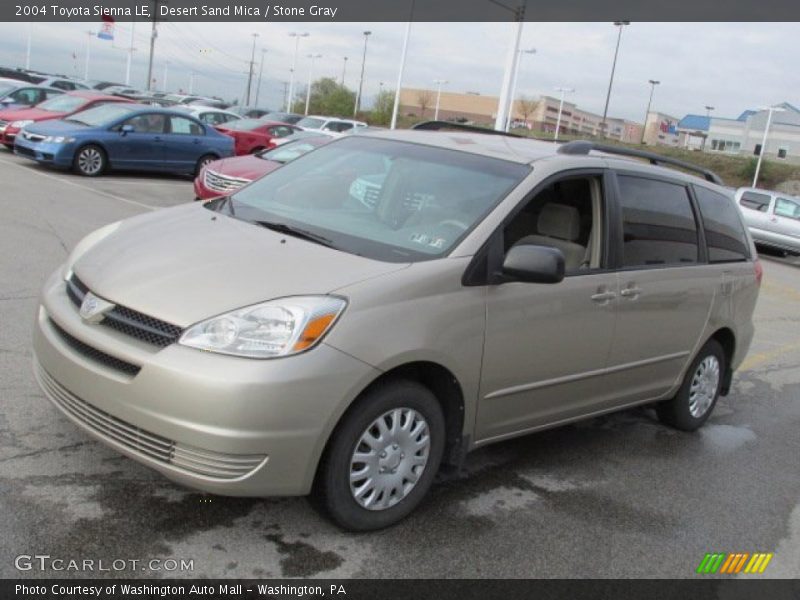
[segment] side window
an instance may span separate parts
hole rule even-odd
[[[22,88],[12,93],[10,96],[15,103],[32,105],[38,103],[39,97],[38,91],[34,88]]]
[[[638,177],[622,175],[618,177],[623,224],[623,267],[661,266],[695,264],[698,260],[698,237],[697,226],[687,188],[682,185]]]
[[[795,201],[777,197],[774,212],[775,215],[794,219],[800,219],[800,205]]]
[[[561,250],[565,258],[565,268],[567,273],[601,266],[601,254],[603,230],[602,221],[602,189],[600,177],[577,177],[556,182],[537,193],[506,226],[503,232],[506,253],[514,244],[521,243],[553,247]]]
[[[171,116],[170,119],[171,132],[174,134],[189,135],[197,136],[198,135],[203,135],[202,127],[193,121],[183,117]]]
[[[285,137],[292,134],[293,132],[290,127],[282,126],[277,126],[270,128],[270,132],[273,136],[278,137]]]
[[[151,113],[138,115],[125,122],[125,125],[132,125],[135,133],[140,133],[155,134],[164,133],[165,125],[165,120],[164,115]]]
[[[70,82],[62,80],[59,80],[52,83],[51,87],[54,87],[62,90],[71,91],[75,89],[75,85]]]
[[[708,250],[709,260],[711,263],[746,260],[750,255],[749,246],[742,222],[735,204],[727,196],[696,185],[694,189],[703,221]]]
[[[752,192],[747,191],[743,193],[740,199],[740,205],[744,207],[766,213],[769,207],[771,198],[769,195]]]

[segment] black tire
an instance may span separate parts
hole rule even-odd
[[[265,147],[257,147],[253,149],[252,149],[250,153],[254,155],[265,150]]]
[[[403,519],[415,509],[429,490],[441,463],[445,439],[445,422],[441,407],[433,393],[421,384],[411,381],[398,379],[379,384],[369,391],[347,412],[334,431],[321,461],[314,487],[312,502],[340,526],[351,531],[367,531],[380,529],[394,524]],[[426,463],[413,487],[393,505],[379,510],[371,510],[359,504],[350,488],[350,474],[353,456],[367,428],[382,416],[397,408],[412,409],[426,421],[430,441]],[[408,468],[404,454],[395,454],[394,458],[401,457],[401,462],[395,465],[392,471],[377,477],[396,480],[395,471]],[[383,459],[375,456],[376,466]],[[391,489],[389,495],[399,490]],[[388,444],[381,456],[385,456]],[[394,444],[395,452],[399,452]]]
[[[694,431],[703,425],[712,413],[718,399],[727,367],[727,363],[724,350],[716,340],[711,339],[700,350],[687,371],[683,382],[677,394],[670,400],[659,403],[656,407],[658,417],[661,422],[683,431]],[[707,373],[712,372],[714,362],[719,366],[715,384],[707,377],[704,381],[700,366],[705,362]],[[696,379],[700,382],[698,391],[704,392],[695,396],[693,403],[692,386]],[[705,399],[713,393],[709,404],[703,409]]]
[[[75,171],[81,175],[89,177],[95,177],[104,173],[108,166],[108,161],[106,153],[100,146],[93,144],[88,144],[78,149],[73,160],[73,166]]]
[[[14,148],[14,145],[12,144],[4,144],[5,148],[13,152]]]
[[[217,156],[212,154],[208,154],[199,158],[196,164],[194,175],[195,177],[199,176],[202,169],[208,164],[219,159]]]

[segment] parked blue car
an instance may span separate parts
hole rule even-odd
[[[184,112],[143,105],[113,103],[96,107],[73,115],[66,119],[47,121],[26,126],[16,137],[14,149],[15,154],[46,164],[67,169],[72,168],[81,175],[96,176],[110,169],[183,173],[195,175],[209,162],[234,155],[234,140]]]

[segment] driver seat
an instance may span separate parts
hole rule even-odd
[[[557,203],[547,203],[542,208],[537,221],[537,234],[525,236],[516,243],[521,243],[553,247],[561,250],[565,258],[565,270],[570,271],[579,268],[585,259],[587,248],[576,242],[580,234],[580,214],[577,208]]]

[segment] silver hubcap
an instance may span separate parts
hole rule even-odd
[[[82,172],[89,174],[94,174],[100,171],[102,164],[102,158],[99,152],[93,148],[89,148],[80,152],[78,159],[78,163]]]
[[[398,408],[387,412],[375,420],[364,432],[356,445],[351,459],[350,472],[350,486],[353,497],[361,506],[369,510],[382,510],[392,507],[405,498],[415,486],[425,469],[430,451],[430,435],[427,422],[421,414],[409,408]]]
[[[715,398],[720,380],[720,366],[719,362],[715,356],[707,356],[698,366],[693,376],[689,393],[689,410],[691,415],[696,418],[702,417],[708,410]]]

